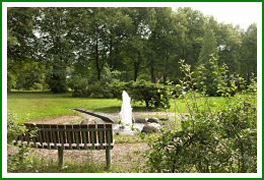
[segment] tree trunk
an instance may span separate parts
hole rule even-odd
[[[138,62],[134,62],[134,81],[138,80],[137,79],[138,72],[139,68],[139,63]]]
[[[167,74],[168,64],[168,60],[169,56],[167,56],[165,60],[164,72],[163,79],[164,82],[162,83],[166,84],[167,78]]]
[[[154,69],[153,64],[151,64],[151,77],[152,83],[156,83],[155,82]]]
[[[138,57],[137,61],[134,61],[134,81],[138,80],[137,79],[138,74],[139,70],[139,66],[141,61],[141,54],[142,53],[138,52]]]
[[[108,57],[109,61],[108,60],[110,68],[113,68],[112,56],[113,52],[112,53],[113,46],[113,42],[111,37],[109,44],[109,59]]]
[[[95,50],[95,56],[96,64],[97,74],[97,78],[100,82],[101,74],[101,70],[99,64],[99,58],[98,45],[98,41],[96,41]]]

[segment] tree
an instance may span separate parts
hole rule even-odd
[[[241,38],[240,33],[238,27],[233,27],[232,25],[220,24],[219,25],[219,30],[217,35],[216,35],[218,38],[218,43],[217,41],[218,47],[217,45],[218,49],[219,61],[221,64],[225,63],[230,69],[230,71],[234,72],[238,72],[239,70],[239,59],[241,42]]]
[[[203,64],[207,62],[212,56],[216,57],[217,55],[217,45],[215,37],[213,30],[212,30],[208,27],[206,27],[204,32],[205,32],[203,37],[201,50],[199,56],[198,64]]]
[[[195,10],[193,10],[190,8],[178,8],[177,11],[178,20],[185,28],[184,35],[182,35],[182,37],[179,42],[180,46],[178,54],[179,54],[179,59],[185,59],[187,64],[194,65],[198,60],[200,52],[202,41],[202,37],[204,33],[204,27],[206,24],[206,19],[204,15],[199,11]]]
[[[145,58],[144,55],[145,48],[147,48],[146,43],[150,35],[149,22],[150,15],[149,12],[150,8],[126,8],[124,12],[131,20],[131,24],[129,32],[128,41],[126,45],[124,55],[125,53],[127,61],[133,68],[133,80],[136,81],[141,67],[143,64]]]
[[[52,92],[57,93],[65,92],[67,90],[66,79],[66,69],[73,59],[74,55],[73,46],[74,48],[74,41],[72,40],[72,36],[71,31],[72,33],[73,26],[69,26],[69,21],[73,20],[68,16],[67,16],[69,12],[68,9],[59,7],[52,8],[39,8],[39,17],[37,18],[39,38],[39,48],[38,46],[39,54],[39,60],[45,63],[51,64],[52,68],[50,72],[48,72],[47,77],[47,81],[50,87]]]
[[[7,62],[7,78],[8,82],[7,86],[8,90],[15,87],[18,74],[23,66],[23,62],[27,61],[27,62],[32,60],[34,56],[34,50],[35,36],[33,31],[34,29],[33,17],[36,9],[34,8],[17,8],[11,7],[7,9],[7,57],[8,55]]]
[[[149,43],[149,47],[150,51],[148,55],[148,64],[150,68],[150,71],[152,82],[155,82],[155,76],[157,76],[157,72],[161,73],[164,79],[164,81],[166,81],[168,73],[169,65],[169,61],[170,57],[174,54],[177,34],[177,28],[174,17],[173,16],[172,9],[170,8],[153,8],[154,13],[153,13],[150,25],[151,34],[149,40],[148,38]]]
[[[242,41],[241,50],[241,55],[239,60],[240,68],[240,73],[241,73],[248,78],[249,78],[251,73],[254,73],[256,76],[257,70],[257,28],[256,24],[253,24],[249,26],[246,32],[242,34]]]

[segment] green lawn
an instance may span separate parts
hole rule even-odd
[[[83,108],[89,110],[101,112],[119,112],[122,104],[122,101],[118,99],[89,98],[80,98],[72,97],[70,93],[64,94],[57,94],[34,92],[16,92],[14,93],[8,93],[7,98],[7,105],[8,113],[16,113],[19,117],[28,118],[28,120],[36,120],[42,118],[53,117],[65,115],[72,115],[78,114],[70,109],[72,108]],[[185,107],[186,100],[182,99],[171,100],[171,108],[166,110],[162,109],[146,109],[143,104],[136,103],[132,103],[133,111],[162,111],[177,112],[182,113],[187,112],[186,105]],[[209,103],[211,110],[220,109],[218,108],[224,107],[228,99],[223,97],[210,97],[206,98],[198,98],[198,104],[202,105],[205,103]]]
[[[118,111],[123,101],[115,99],[81,98],[75,98],[68,94],[61,94],[39,93],[9,93],[7,96],[7,105],[8,113],[15,113],[22,117],[27,116],[31,120],[33,120],[45,117],[52,117],[64,115],[73,115],[77,113],[69,109],[74,108],[83,108],[95,111],[112,112]]]

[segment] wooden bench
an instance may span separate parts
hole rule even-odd
[[[12,143],[19,146],[25,145],[33,148],[58,150],[58,162],[59,166],[63,166],[63,150],[106,150],[106,165],[109,169],[111,162],[111,156],[110,151],[113,147],[114,143],[113,136],[112,124],[87,124],[83,125],[79,124],[66,125],[50,124],[42,124],[24,123],[28,130],[28,132],[21,135]]]

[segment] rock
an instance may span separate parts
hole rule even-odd
[[[158,120],[162,121],[166,121],[170,118],[161,118]]]
[[[135,123],[147,123],[147,120],[144,118],[135,118]]]
[[[154,123],[159,123],[159,119],[154,117],[152,117],[148,119],[147,122]]]
[[[141,133],[147,133],[158,132],[161,126],[159,124],[155,123],[149,123],[145,125],[142,130]]]
[[[82,120],[80,124],[89,124],[90,120],[89,122],[89,119],[84,119],[86,120]]]
[[[98,118],[88,118],[90,119],[86,119],[82,120],[80,124],[102,124],[106,123],[102,120]]]

